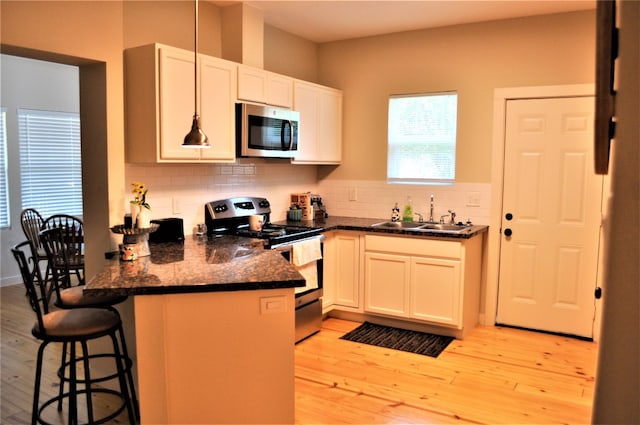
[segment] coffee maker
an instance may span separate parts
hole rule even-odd
[[[329,216],[320,196],[320,195],[315,194],[310,195],[311,203],[314,213],[314,221],[322,221]]]

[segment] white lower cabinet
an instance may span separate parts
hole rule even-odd
[[[365,257],[365,311],[369,312],[428,321],[430,322],[457,326],[460,318],[460,260],[455,260],[371,252],[366,252]]]
[[[408,316],[409,286],[411,263],[409,257],[398,255],[374,252],[365,252],[365,298],[364,309],[368,312],[404,317]]]
[[[324,243],[323,308],[325,312],[331,309],[339,309],[347,311],[361,311],[360,301],[361,251],[361,241],[362,234],[358,232],[337,230],[325,234],[326,238]]]
[[[480,304],[481,265],[483,236],[477,235],[468,239],[442,238],[424,238],[409,236],[394,236],[352,231],[336,230],[325,234],[324,253],[324,285],[323,312],[346,319],[411,322],[419,328],[461,338],[477,324]]]
[[[420,257],[411,257],[411,264],[409,284],[410,303],[409,308],[409,317],[430,322],[458,326],[461,322],[462,290],[461,292],[462,283],[460,279],[460,260]]]
[[[367,234],[364,239],[364,312],[368,314],[384,315],[413,321],[462,329],[466,326],[474,327],[477,322],[479,306],[482,237],[478,236],[468,239],[425,239],[409,237],[386,236]]]

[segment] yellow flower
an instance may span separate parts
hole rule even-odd
[[[150,210],[150,205],[146,201],[146,195],[148,190],[146,184],[139,182],[135,181],[131,183],[132,189],[131,191],[135,196],[134,200],[130,201],[130,203],[139,205],[144,207]]]

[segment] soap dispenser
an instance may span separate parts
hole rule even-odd
[[[398,205],[398,203],[396,202],[394,207],[392,208],[391,219],[392,222],[396,222],[400,221],[400,211]]]
[[[413,215],[412,200],[410,196],[407,199],[404,209],[403,214],[403,218],[401,219],[405,222],[412,222],[413,220]]]

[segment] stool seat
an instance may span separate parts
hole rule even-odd
[[[93,339],[107,334],[117,328],[120,324],[120,317],[113,311],[105,309],[91,308],[81,308],[83,309],[61,310],[53,311],[43,316],[43,330],[37,320],[33,327],[32,334],[39,339],[47,339],[58,342],[67,342],[78,338],[85,339]]]
[[[66,308],[89,307],[96,307],[107,308],[125,301],[129,297],[118,295],[84,295],[84,286],[74,286],[69,288],[60,289],[58,293],[58,297],[54,303],[58,307],[68,309]]]

